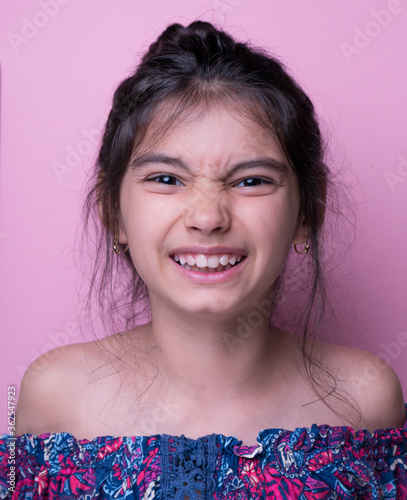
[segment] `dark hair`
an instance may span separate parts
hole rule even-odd
[[[307,340],[317,328],[323,315],[325,296],[320,254],[320,229],[324,219],[329,172],[324,162],[324,146],[312,102],[288,73],[281,62],[261,50],[237,41],[208,22],[196,21],[185,27],[179,24],[171,24],[151,46],[134,73],[120,84],[114,95],[112,108],[107,121],[90,190],[85,203],[85,218],[88,223],[92,214],[98,220],[98,209],[103,223],[99,236],[96,259],[88,299],[90,304],[95,291],[100,306],[109,318],[113,318],[113,327],[129,328],[136,324],[138,311],[134,308],[146,294],[145,286],[139,277],[128,252],[124,252],[118,257],[111,250],[119,232],[120,215],[119,193],[122,180],[132,156],[136,155],[153,123],[158,120],[161,135],[176,122],[188,119],[196,112],[204,111],[211,105],[221,104],[250,117],[271,137],[276,137],[299,182],[301,192],[300,217],[307,227],[310,250],[307,256],[307,299],[304,303],[300,329],[303,335],[302,345],[308,376],[318,396],[323,398],[323,390],[312,368],[318,366],[307,347]]]

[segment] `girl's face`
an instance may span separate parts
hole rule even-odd
[[[291,245],[304,242],[305,229],[299,222],[300,199],[298,181],[277,143],[256,124],[239,119],[224,109],[214,109],[186,125],[178,126],[130,164],[122,182],[120,197],[122,226],[119,241],[128,245],[135,268],[147,286],[152,304],[169,306],[183,312],[217,314],[227,317],[252,306],[256,300],[269,298],[273,285],[283,266]]]

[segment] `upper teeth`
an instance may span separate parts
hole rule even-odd
[[[194,255],[188,254],[175,254],[173,259],[183,265],[187,264],[191,267],[195,265],[199,268],[209,267],[215,269],[220,265],[225,266],[229,264],[233,265],[238,262],[242,259],[242,255],[223,254],[217,255],[212,255],[206,256],[203,254],[198,254]]]

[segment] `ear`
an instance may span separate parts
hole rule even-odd
[[[121,214],[119,214],[118,218],[119,228],[118,243],[123,244],[128,244],[128,240],[127,237],[123,224]]]
[[[113,234],[112,235],[115,241],[121,244],[127,244],[128,242],[121,216],[120,208],[114,209],[111,205],[110,199],[108,198],[106,203],[107,207],[104,207],[103,201],[105,192],[103,188],[105,177],[104,173],[102,170],[98,173],[96,186],[98,203],[97,207],[99,218],[103,227]],[[112,214],[117,213],[117,222],[113,220]],[[118,230],[116,228],[118,224]]]
[[[118,217],[118,223],[119,227],[118,232],[118,236],[112,235],[114,236],[114,240],[121,244],[127,244],[128,242],[125,230],[123,224],[121,215],[119,212]],[[103,208],[102,200],[99,200],[97,209],[100,221],[103,226],[110,232],[109,215],[105,216]]]
[[[298,222],[296,230],[295,230],[293,239],[292,244],[299,245],[303,245],[306,240],[308,236],[309,232],[308,230],[308,226],[305,222],[305,218],[302,214]]]

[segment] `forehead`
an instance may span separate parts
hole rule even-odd
[[[174,114],[164,106],[156,115],[152,121],[141,144],[133,153],[133,159],[150,151],[169,154],[200,166],[207,165],[222,168],[226,165],[237,160],[243,160],[267,154],[279,161],[287,163],[279,143],[272,129],[267,129],[256,123],[247,110],[240,107],[233,109],[224,105],[213,105],[204,109],[188,109],[174,118]]]

